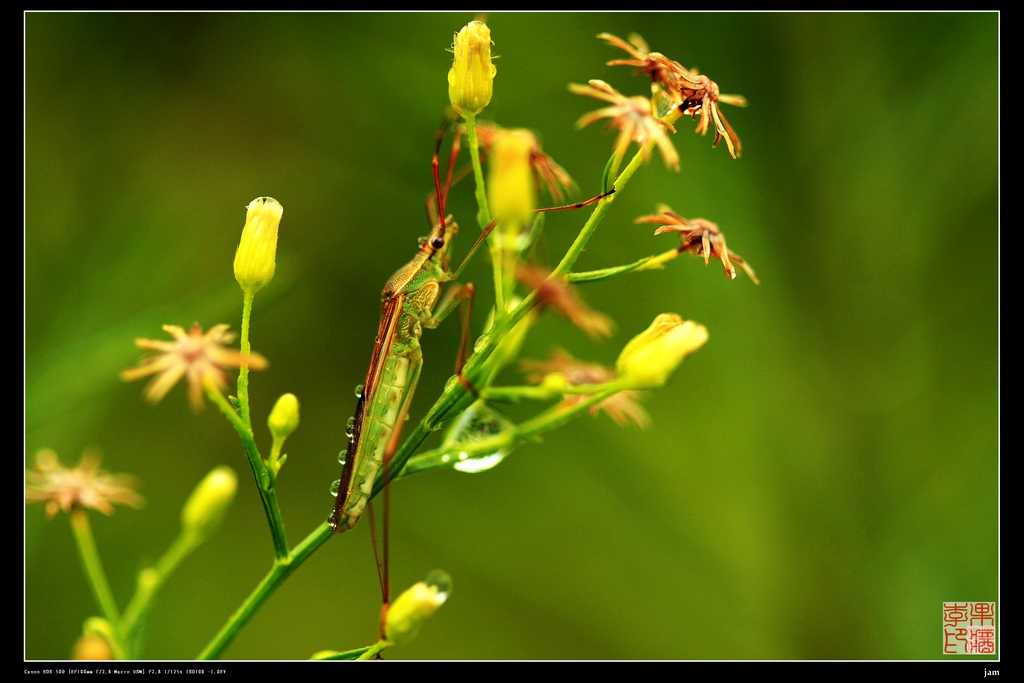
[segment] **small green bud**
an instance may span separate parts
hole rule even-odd
[[[184,506],[181,517],[183,532],[192,535],[196,544],[203,542],[220,524],[234,498],[237,488],[237,474],[228,466],[219,466],[211,471],[196,487]]]
[[[545,375],[539,386],[541,390],[545,391],[550,398],[558,398],[567,392],[569,388],[569,384],[564,374],[553,372]]]
[[[678,314],[660,314],[649,328],[632,339],[623,349],[617,361],[616,369],[626,389],[642,390],[662,386],[686,356],[700,348],[708,338],[708,331],[702,324],[683,320]]]
[[[432,615],[446,600],[451,590],[451,580],[447,573],[436,569],[423,581],[415,584],[400,595],[389,607],[385,621],[385,637],[393,643],[400,644],[411,642],[417,635],[424,621]]]
[[[449,92],[450,101],[454,109],[462,116],[479,114],[490,102],[493,90],[493,79],[496,73],[496,69],[491,60],[491,46],[490,29],[484,22],[472,21],[460,30],[455,36],[453,48],[454,56],[453,64],[448,74]]]
[[[268,427],[275,441],[285,439],[295,431],[299,423],[299,404],[296,396],[291,393],[286,393],[277,400],[268,418]]]
[[[160,580],[159,572],[155,569],[150,567],[142,569],[139,574],[137,581],[138,590],[143,593],[147,593],[153,590],[158,584]]]
[[[276,265],[276,251],[279,224],[283,213],[283,206],[271,197],[260,197],[251,201],[247,208],[246,221],[234,261],[234,272],[236,279],[245,293],[252,295],[264,287],[274,276]]]

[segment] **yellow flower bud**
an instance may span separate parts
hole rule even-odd
[[[552,372],[545,375],[540,383],[539,388],[547,393],[549,397],[554,398],[559,397],[567,392],[569,388],[569,384],[566,378],[563,374],[556,372]]]
[[[299,405],[296,396],[290,393],[286,393],[277,400],[268,418],[268,426],[275,441],[285,439],[295,431],[299,423]]]
[[[499,238],[504,248],[519,251],[526,245],[517,245],[519,237],[529,222],[536,207],[536,193],[530,163],[531,152],[536,145],[536,138],[528,131],[505,131],[495,139],[489,158],[489,177],[487,185],[489,205],[492,212],[500,221]]]
[[[234,261],[234,274],[243,291],[252,295],[264,287],[273,277],[276,265],[276,251],[279,225],[283,212],[283,206],[271,197],[260,197],[251,201],[247,208],[246,221]]]
[[[115,658],[111,644],[115,638],[114,629],[106,619],[99,617],[91,617],[83,624],[83,635],[76,641],[72,653],[71,658],[75,660],[110,660]]]
[[[72,652],[71,659],[76,660],[110,660],[114,659],[112,650],[108,642],[100,635],[94,633],[81,636],[76,642]]]
[[[490,29],[484,22],[472,21],[455,35],[453,48],[454,56],[453,65],[448,74],[449,95],[452,106],[462,116],[479,114],[489,103],[492,96],[493,79],[496,73],[496,69],[491,60],[491,46]]]
[[[685,357],[702,346],[708,338],[708,331],[702,324],[683,320],[678,314],[660,314],[649,328],[632,339],[623,349],[618,358],[616,369],[627,389],[648,389],[664,385],[671,374]]]
[[[215,468],[198,484],[184,506],[181,517],[183,532],[191,535],[195,544],[203,542],[220,524],[234,498],[237,488],[237,475],[230,467],[220,466]]]
[[[450,593],[451,585],[450,577],[443,571],[435,570],[423,581],[413,585],[392,602],[387,612],[385,623],[385,637],[394,644],[402,644],[412,641],[417,636],[422,623],[436,611],[446,600]]]

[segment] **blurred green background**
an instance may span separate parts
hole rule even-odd
[[[744,143],[740,161],[679,122],[680,173],[653,159],[621,194],[577,266],[585,270],[630,261],[677,244],[632,221],[664,201],[684,216],[713,219],[763,280],[760,287],[688,255],[663,270],[587,285],[582,296],[618,322],[618,335],[597,345],[559,318],[544,318],[524,351],[535,358],[560,345],[579,357],[612,364],[622,345],[661,312],[674,311],[708,326],[711,340],[644,402],[654,420],[649,430],[620,429],[604,416],[579,420],[483,474],[437,472],[405,480],[393,492],[393,577],[396,592],[441,567],[454,577],[454,595],[413,644],[387,652],[388,658],[941,658],[941,602],[998,598],[998,14],[952,14],[551,14],[500,13],[489,16],[498,68],[489,117],[506,126],[532,128],[589,197],[596,193],[614,138],[598,124],[577,132],[575,119],[603,104],[568,93],[566,84],[600,77],[627,94],[646,94],[646,80],[604,62],[625,56],[595,34],[639,32],[651,46],[749,99],[748,109],[723,109]],[[214,408],[193,416],[180,386],[154,408],[116,374],[139,358],[134,337],[162,338],[161,324],[239,324],[241,298],[230,269],[248,201],[269,194],[284,204],[277,277],[256,299],[252,341],[272,366],[254,377],[251,392],[261,447],[270,450],[263,420],[278,395],[295,392],[303,415],[277,489],[292,544],[330,512],[329,483],[341,473],[335,459],[372,349],[383,281],[412,254],[422,233],[434,134],[446,103],[451,37],[472,14],[32,13],[26,15],[26,457],[52,446],[69,466],[88,445],[102,449],[105,469],[139,476],[147,507],[92,519],[114,594],[123,607],[139,570],[160,556],[177,531],[180,507],[196,482],[222,462],[240,472],[242,487],[221,531],[182,565],[161,594],[148,624],[147,658],[192,658],[270,567],[269,534],[236,437]],[[366,523],[323,547],[276,593],[227,651],[226,658],[304,659],[319,649],[350,649],[373,641],[380,602]],[[35,506],[25,509],[25,657],[65,659],[93,605],[64,514],[51,521]],[[452,371],[459,326],[452,321],[424,335],[425,371],[412,413],[418,419]],[[554,263],[583,222],[582,214],[551,215],[543,252]],[[474,223],[471,182],[455,186],[450,210],[465,227]],[[491,297],[486,258],[477,258],[467,274]]]

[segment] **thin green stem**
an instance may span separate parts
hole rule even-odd
[[[207,382],[204,386],[207,395],[218,407],[239,434],[245,454],[258,489],[271,532],[276,558],[282,559],[288,556],[288,548],[283,521],[270,474],[259,453],[250,427],[242,419],[216,387]]]
[[[125,655],[122,630],[119,626],[120,614],[105,574],[86,511],[81,508],[73,508],[69,515],[71,526],[86,577],[100,609],[109,623],[114,627],[116,641],[111,643],[116,658],[123,659]]]
[[[475,183],[475,195],[478,206],[477,218],[480,229],[484,230],[490,222],[491,218],[479,150],[479,142],[475,122],[475,115],[471,113],[464,114]],[[509,294],[508,290],[505,259],[498,240],[493,233],[488,239],[492,262],[495,291],[495,314],[498,319],[505,314],[506,302]]]
[[[599,200],[587,221],[559,264],[549,277],[558,278],[568,273],[592,236],[608,209],[642,163],[646,150],[653,146],[653,141],[642,147],[634,156],[626,167],[616,179],[613,185],[616,192]]]
[[[459,444],[455,447],[462,459],[509,450],[522,442],[534,440],[541,434],[561,426],[598,403],[619,391],[618,386],[586,397],[582,402],[569,406],[558,405],[523,423],[509,428],[489,438]],[[452,459],[453,447],[444,447],[425,452],[409,460],[401,474],[402,478],[426,471],[450,466],[457,461]],[[592,389],[601,386],[613,387],[614,382],[603,385],[594,385]]]
[[[479,142],[475,122],[475,115],[467,112],[464,116],[466,124],[467,136],[470,144],[471,160],[474,174],[475,186],[475,194],[478,206],[478,213],[477,218],[480,229],[484,230],[491,220],[485,185],[479,151]]]
[[[155,595],[177,567],[198,545],[192,535],[182,532],[175,540],[159,560],[154,567],[144,570],[140,577],[135,594],[126,608],[122,621],[122,626],[126,635],[130,638],[138,625],[140,619],[148,610]]]
[[[373,658],[380,652],[393,644],[386,639],[382,639],[367,648],[365,652],[360,655],[355,659],[360,660],[368,660]]]
[[[237,384],[237,396],[241,418],[251,432],[251,426],[248,387],[248,359],[241,364]],[[247,358],[251,351],[249,336],[250,320],[254,293],[244,291],[240,341],[240,352]]]
[[[622,274],[662,268],[665,263],[678,257],[681,252],[677,249],[673,249],[660,254],[646,257],[630,264],[602,269],[568,273],[565,278],[568,283],[584,283],[602,280]]]
[[[287,579],[309,556],[334,535],[329,525],[325,521],[284,557],[275,559],[270,571],[196,658],[202,660],[207,660],[219,657],[249,620],[283,581]]]
[[[317,659],[326,661],[333,660],[356,660],[361,655],[374,646],[365,646],[359,648],[322,657]]]
[[[568,385],[560,387],[555,391],[543,385],[534,385],[491,387],[484,389],[481,393],[481,398],[487,401],[497,401],[516,402],[522,399],[543,400],[553,400],[566,395],[589,395],[609,390],[620,391],[620,385],[617,381],[595,384]]]

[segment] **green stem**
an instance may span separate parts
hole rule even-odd
[[[622,274],[662,268],[663,264],[678,257],[681,252],[677,249],[672,249],[661,254],[647,257],[630,264],[602,269],[588,271],[568,273],[565,278],[568,283],[584,283],[602,280]]]
[[[558,405],[523,423],[509,428],[491,437],[456,445],[459,454],[465,453],[467,458],[508,450],[522,442],[534,440],[541,434],[561,426],[591,407],[619,391],[617,387],[591,395],[579,403],[570,406]],[[454,463],[451,456],[453,448],[449,447],[431,450],[410,459],[401,474],[401,478],[426,471],[450,466]],[[615,382],[604,385],[595,385],[592,389],[598,386],[613,386]]]
[[[120,614],[105,574],[91,529],[86,511],[81,508],[73,508],[69,515],[71,525],[87,580],[102,613],[114,629],[115,637],[111,645],[115,659],[125,659],[125,652],[122,630],[119,626],[120,622]]]
[[[243,309],[241,325],[240,351],[246,359],[241,363],[237,385],[237,396],[239,403],[239,408],[242,420],[251,432],[251,426],[248,387],[248,356],[251,352],[249,337],[249,332],[251,313],[254,294],[246,291],[243,298]]]
[[[464,115],[471,154],[471,160],[474,173],[475,187],[475,194],[478,206],[478,213],[477,218],[480,229],[484,230],[491,220],[486,193],[486,187],[483,175],[479,152],[479,143],[475,123],[475,115],[468,113]]]
[[[382,639],[367,648],[365,652],[364,652],[355,659],[360,660],[368,660],[373,658],[380,652],[390,646],[392,643],[386,639]]]
[[[288,548],[283,521],[273,485],[273,480],[262,459],[256,446],[251,429],[242,419],[216,387],[208,383],[204,385],[207,395],[220,409],[239,435],[242,442],[243,448],[258,489],[271,532],[276,559],[282,559],[288,556]]]
[[[565,395],[590,395],[610,390],[615,391],[621,390],[619,381],[614,381],[596,384],[586,384],[562,386],[555,393],[551,389],[542,385],[534,385],[495,387],[489,387],[481,392],[481,398],[487,401],[496,401],[517,402],[521,399],[550,400],[560,398]]]
[[[373,646],[366,646],[326,656],[318,659],[325,661],[334,660],[355,660],[359,658],[359,656],[370,650]]]
[[[249,620],[282,582],[290,576],[308,557],[333,536],[330,526],[325,521],[284,557],[280,557],[275,560],[270,571],[196,658],[202,660],[207,660],[219,657]]]
[[[599,200],[587,221],[559,264],[551,274],[551,278],[558,278],[568,273],[583,250],[610,206],[627,183],[642,163],[645,150],[655,144],[651,141],[637,152],[623,171],[616,179],[613,185],[616,192]]]
[[[130,639],[141,618],[148,610],[154,596],[177,567],[198,545],[192,536],[183,532],[175,540],[159,560],[154,567],[144,570],[140,577],[136,592],[126,608],[122,622],[122,626],[125,633]]]
[[[478,206],[477,218],[480,229],[484,230],[491,220],[479,150],[479,142],[475,122],[475,115],[470,112],[464,115],[470,148],[471,163],[473,168],[475,185],[475,195]],[[505,259],[499,243],[493,233],[488,239],[492,262],[495,291],[495,312],[496,318],[502,317],[506,312],[506,302],[508,297],[507,276],[505,272]]]

